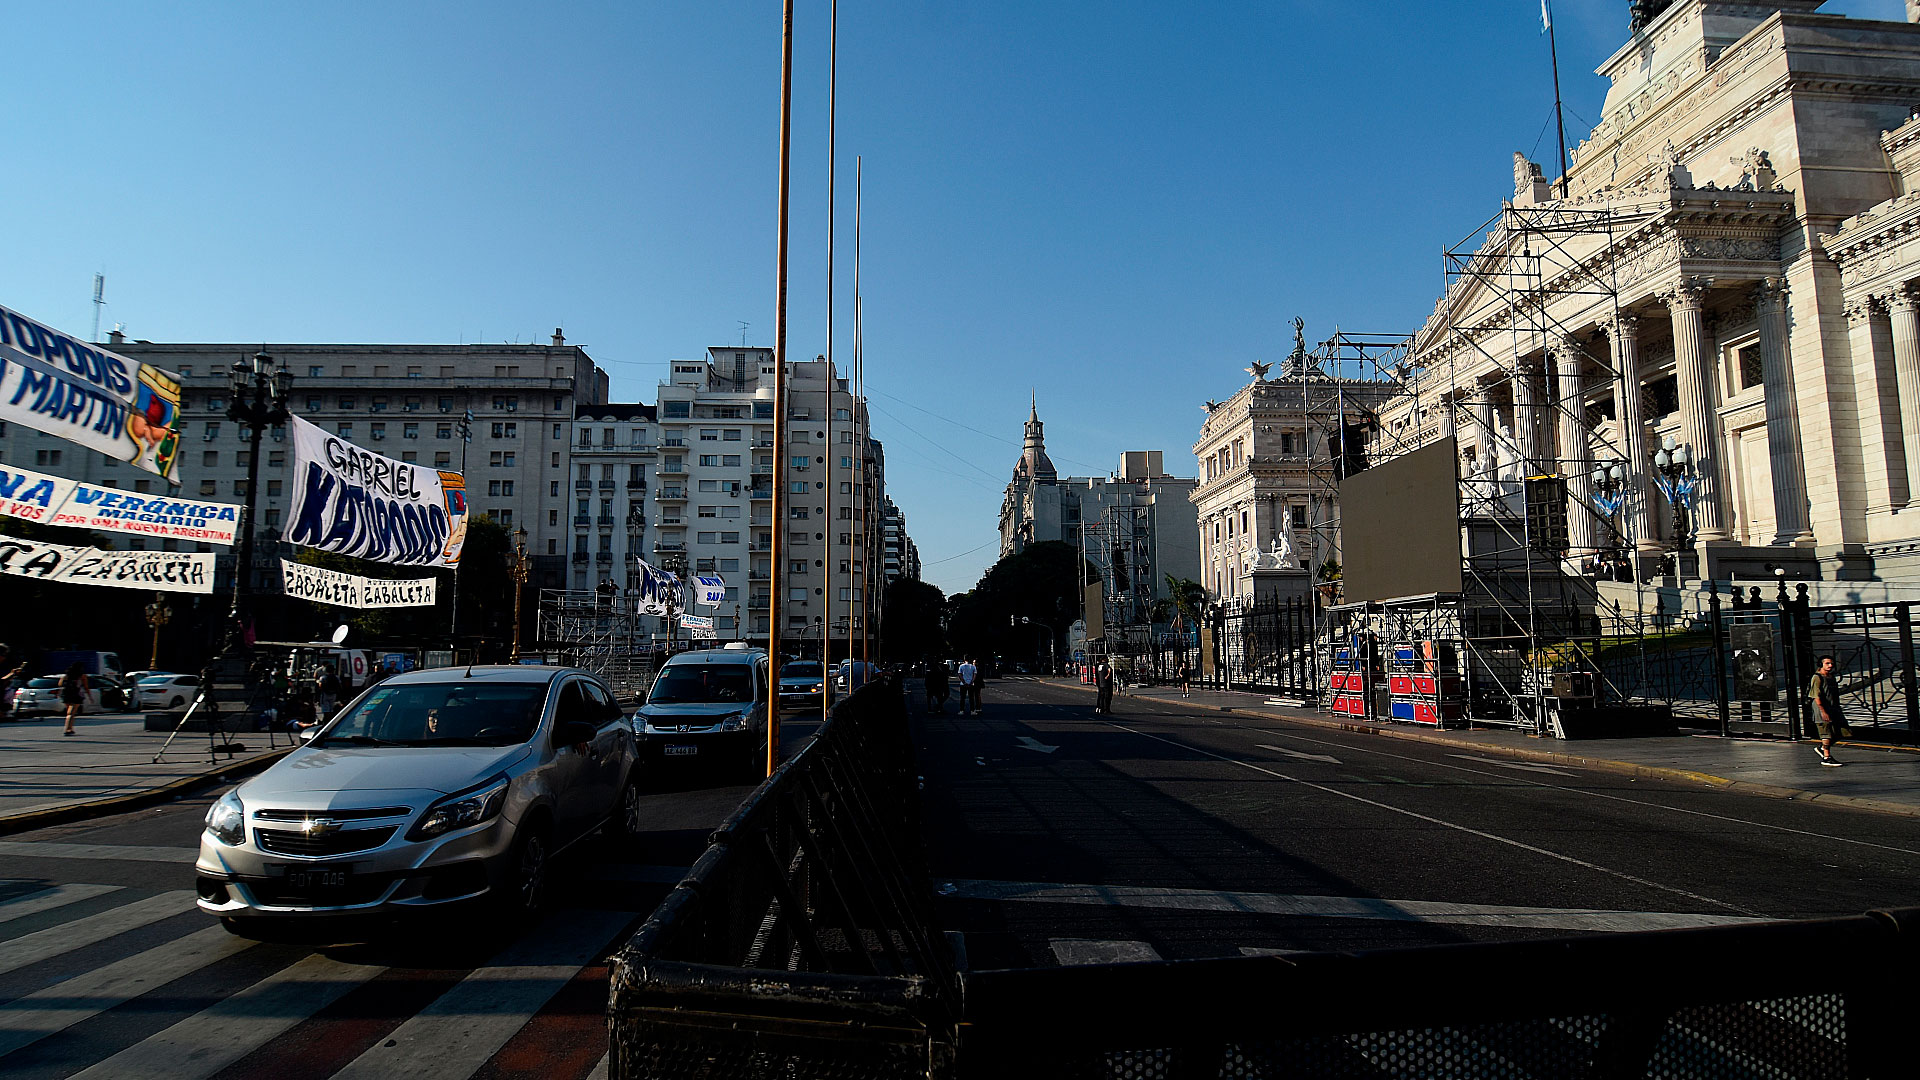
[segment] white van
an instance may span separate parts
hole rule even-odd
[[[716,761],[745,778],[764,776],[768,708],[771,682],[769,660],[765,650],[730,648],[679,653],[668,660],[657,674],[645,700],[632,719],[643,762],[650,768]]]

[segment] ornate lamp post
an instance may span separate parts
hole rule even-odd
[[[158,652],[162,627],[170,621],[170,609],[166,603],[164,593],[155,593],[153,601],[146,605],[145,612],[146,620],[153,629],[152,651],[149,668],[158,669]]]
[[[510,575],[514,583],[513,616],[510,662],[518,664],[520,657],[522,595],[529,576],[529,565],[526,546],[527,532],[524,527],[517,527],[514,534],[516,541],[510,568]]]
[[[229,373],[230,399],[226,416],[249,430],[249,461],[240,535],[235,557],[234,587],[225,652],[231,657],[245,651],[245,632],[251,600],[255,510],[257,502],[261,439],[267,427],[285,424],[289,415],[286,406],[292,375],[263,350],[247,361],[235,361]]]
[[[1604,463],[1597,464],[1590,477],[1592,501],[1604,515],[1612,536],[1601,555],[1606,573],[1614,574],[1625,561],[1626,542],[1619,531],[1617,516],[1626,498],[1627,480],[1625,464],[1617,462],[1609,466]]]
[[[1688,448],[1669,435],[1664,440],[1662,448],[1655,456],[1656,482],[1674,510],[1674,531],[1672,547],[1677,567],[1678,555],[1692,546],[1691,500],[1699,478],[1693,473]]]

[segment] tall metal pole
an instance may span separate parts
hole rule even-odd
[[[825,389],[823,395],[827,436],[826,455],[823,472],[827,479],[825,506],[830,513],[823,527],[823,536],[834,536],[826,544],[828,554],[823,576],[830,586],[822,595],[821,669],[822,675],[821,710],[823,723],[830,717],[829,692],[831,677],[831,584],[837,563],[835,526],[831,515],[835,485],[837,463],[833,437],[835,372],[834,327],[835,285],[834,262],[834,230],[836,213],[837,111],[837,0],[833,0],[830,11],[829,150],[827,226],[827,295]],[[849,594],[851,598],[854,578],[849,560]],[[848,655],[851,661],[851,632],[849,628]]]
[[[861,542],[858,558],[862,567],[863,593],[859,606],[861,639],[860,659],[863,664],[871,664],[871,633],[874,611],[872,587],[874,565],[870,529],[872,506],[868,488],[867,427],[864,422],[859,428],[859,441],[855,444],[853,458],[859,469],[853,485],[854,492],[852,532]],[[864,404],[864,352],[862,299],[856,289],[855,308],[855,343],[853,367],[854,401]],[[861,159],[856,158],[856,188],[860,191],[863,181]],[[859,217],[856,213],[856,268],[859,264]],[[851,627],[849,649],[851,655]]]
[[[855,588],[872,588],[864,579],[864,565],[861,574],[852,574],[859,555],[852,542],[858,534],[855,521],[850,520],[848,543],[850,588],[847,604],[847,654],[850,665],[849,690],[853,689],[851,662],[854,654]],[[861,261],[860,257],[862,190],[861,157],[856,156],[856,204],[854,288],[855,316],[854,365],[857,369],[861,341],[860,315]],[[851,499],[849,504],[857,509],[865,476],[864,446],[860,446],[860,452],[850,457],[854,467],[849,470]],[[861,412],[864,400],[856,390],[852,400],[854,411]],[[855,425],[855,431],[864,431],[864,423]]]
[[[257,507],[261,441],[266,425],[285,422],[284,394],[284,376],[279,374],[271,357],[263,351],[253,356],[251,366],[236,361],[230,382],[229,418],[249,427],[249,461],[240,535],[235,555],[235,569],[227,640],[224,652],[231,657],[245,650],[245,625],[249,616],[252,587],[251,574],[254,546],[254,521]]]
[[[457,565],[452,569],[450,609],[450,648],[455,654],[454,659],[457,663],[457,629],[459,605],[459,570]],[[473,413],[470,407],[465,410],[459,431],[462,441],[461,473],[464,478],[467,472],[468,449],[472,436]]]
[[[1564,126],[1564,119],[1557,63],[1557,50],[1550,12],[1550,0],[1543,0],[1543,13],[1545,26],[1549,39],[1555,102],[1555,110],[1560,162],[1560,195],[1563,200],[1568,197],[1568,164]]]
[[[776,680],[780,654],[783,571],[781,537],[785,526],[784,503],[787,451],[785,447],[787,294],[790,171],[791,103],[794,0],[785,0],[783,29],[777,244],[777,296],[774,387],[773,460],[774,489],[771,507],[772,519],[768,643],[767,652]],[[779,735],[778,694],[769,694],[767,722],[766,769],[770,777],[776,764]]]

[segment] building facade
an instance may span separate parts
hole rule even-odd
[[[116,352],[178,373],[182,380],[180,494],[225,502],[244,502],[250,451],[245,429],[226,418],[229,370],[264,350],[292,374],[289,412],[369,449],[398,460],[465,472],[470,512],[490,515],[510,530],[525,527],[535,586],[563,587],[568,577],[562,549],[571,530],[552,513],[568,475],[571,431],[578,402],[604,402],[609,380],[581,347],[567,345],[557,330],[551,345],[438,345],[180,344],[127,341],[116,332],[107,345]],[[32,429],[9,424],[0,439],[0,459],[65,477],[137,492],[163,493],[166,483],[113,459]],[[254,574],[255,587],[277,592],[281,546],[277,543],[291,494],[290,447],[282,428],[262,440]],[[124,547],[195,547],[178,541],[101,533],[98,541]],[[470,439],[462,439],[461,427],[471,411]],[[197,545],[227,557],[231,549]]]
[[[1517,154],[1514,196],[1496,227],[1467,259],[1414,342],[1409,388],[1390,420],[1423,439],[1455,434],[1467,484],[1551,472],[1566,477],[1570,559],[1617,550],[1648,574],[1675,548],[1681,574],[1764,576],[1774,567],[1831,578],[1919,577],[1920,515],[1910,471],[1920,445],[1920,357],[1911,287],[1920,263],[1906,251],[1917,128],[1909,120],[1920,95],[1920,26],[1820,14],[1820,0],[1677,0],[1667,5],[1636,5],[1631,39],[1598,69],[1611,83],[1598,125],[1575,149],[1565,178],[1553,183]],[[1594,483],[1618,467],[1622,489]]]
[[[881,511],[883,560],[882,564],[884,585],[900,579],[919,581],[921,576],[921,563],[917,546],[908,533],[905,513],[888,496],[884,499]]]

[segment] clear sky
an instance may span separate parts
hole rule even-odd
[[[1510,194],[1514,149],[1555,171],[1548,58],[1536,0],[1465,2],[843,0],[840,10],[837,357],[851,361],[855,155],[865,163],[863,290],[868,390],[894,493],[937,586],[967,589],[995,556],[997,510],[1033,391],[1061,473],[1106,475],[1126,449],[1164,449],[1170,470],[1191,474],[1201,401],[1237,390],[1247,361],[1284,356],[1296,313],[1314,342],[1334,329],[1406,333],[1426,318],[1442,284],[1441,249],[1464,238]],[[698,357],[709,344],[773,342],[780,22],[778,0],[266,4],[22,3],[8,4],[0,303],[79,335],[92,330],[91,276],[107,274],[107,321],[149,341],[544,342],[556,325],[611,372],[616,400],[650,400],[670,358]],[[797,15],[789,351],[798,358],[826,351],[827,0],[800,0]],[[1591,71],[1626,40],[1627,0],[1562,0],[1554,5],[1570,144],[1592,127],[1606,86]],[[1825,11],[1901,21],[1902,0],[1831,0]]]

